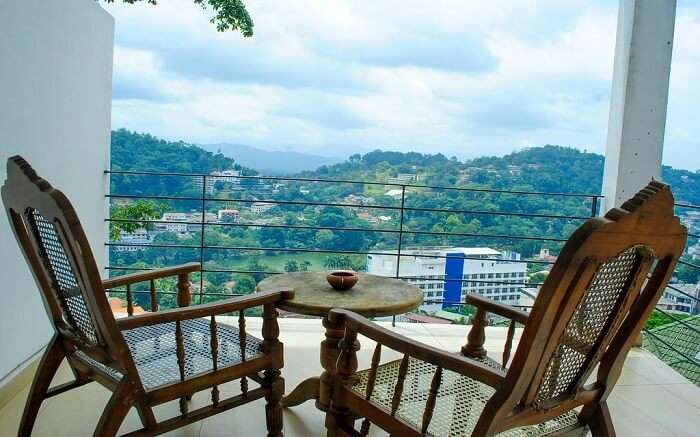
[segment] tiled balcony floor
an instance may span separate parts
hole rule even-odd
[[[635,348],[630,354],[621,377],[609,402],[613,420],[619,436],[700,436],[700,390],[650,354]],[[34,436],[90,436],[110,393],[95,382],[46,401],[39,414]],[[285,367],[283,371],[288,391],[304,378],[320,374],[321,369],[318,357],[319,345],[324,336],[320,320],[302,319],[280,319],[281,338],[285,345]],[[240,436],[265,436],[264,401],[260,400],[207,419],[166,435],[187,437]],[[455,325],[397,324],[396,331],[415,339],[453,351],[459,350],[466,337],[467,327]],[[312,401],[284,411],[285,435],[289,437],[325,436],[322,413],[315,409]],[[0,411],[0,436],[16,435],[28,387]],[[488,328],[486,348],[497,358],[505,337],[505,328]],[[369,340],[361,338],[362,348],[359,354],[360,368],[367,367],[373,346]],[[141,426],[136,412],[131,410],[120,432],[128,432]],[[158,407],[156,413],[161,419],[178,413],[177,401]],[[248,318],[249,331],[259,336],[261,319]],[[60,383],[70,380],[70,370],[64,366],[53,383]],[[195,408],[208,401],[209,392],[200,392],[193,400]],[[237,390],[238,383],[223,386],[222,398],[229,391]],[[373,435],[382,435],[373,427]],[[397,359],[384,353],[386,359]]]

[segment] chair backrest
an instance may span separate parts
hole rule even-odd
[[[618,378],[625,358],[659,299],[685,246],[687,231],[674,214],[674,200],[668,185],[653,181],[620,207],[610,210],[604,217],[591,219],[572,234],[539,292],[506,378],[509,389],[499,393],[494,401],[500,414],[511,414],[515,410],[532,417],[532,424],[548,416],[553,417],[575,406],[605,399]],[[585,385],[597,365],[597,377],[593,385]]]
[[[62,192],[54,188],[45,180],[39,177],[29,164],[19,156],[14,156],[7,161],[7,179],[2,188],[2,198],[12,229],[41,292],[44,304],[57,332],[66,342],[104,364],[118,360],[113,351],[123,346],[123,339],[119,333],[104,290],[100,274],[81,224],[70,202]]]

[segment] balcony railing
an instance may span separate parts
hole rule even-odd
[[[368,255],[391,256],[396,262],[390,276],[404,280],[470,283],[474,285],[539,287],[541,283],[524,278],[514,279],[449,277],[443,274],[413,275],[402,273],[401,258],[446,259],[446,255],[413,252],[431,246],[487,246],[502,250],[515,250],[532,254],[545,245],[556,253],[573,229],[585,220],[598,215],[601,196],[593,194],[557,193],[380,182],[296,177],[238,176],[108,170],[113,192],[105,195],[112,206],[137,200],[146,200],[162,204],[164,211],[188,213],[190,219],[176,220],[120,218],[110,215],[109,226],[132,224],[143,226],[185,226],[188,231],[188,242],[154,240],[146,243],[112,240],[105,242],[110,252],[110,263],[106,268],[111,275],[160,267],[144,260],[156,258],[142,255],[144,251],[157,250],[167,254],[180,253],[180,261],[199,261],[203,267],[193,294],[193,303],[218,299],[253,292],[252,288],[223,292],[207,287],[213,275],[251,275],[257,282],[266,276],[284,272],[284,267],[262,269],[225,262],[249,258],[270,260],[272,255],[295,254],[314,257],[318,270],[319,255],[345,262],[356,262],[360,267]],[[695,348],[700,342],[700,316],[687,318],[667,309],[668,303],[659,306],[656,316],[668,322],[659,327],[644,329],[645,345],[695,383],[700,385],[700,363]],[[211,240],[221,229],[248,229],[279,236],[240,243],[240,238],[214,244]],[[258,206],[258,219],[208,220],[207,214],[230,206]],[[355,216],[354,223],[304,219],[310,207],[317,217],[319,208],[339,208],[344,216]],[[491,262],[524,263],[530,268],[554,264],[551,259],[531,258],[490,258]],[[133,297],[144,294],[175,295],[174,286],[157,288],[145,290],[133,289],[127,297],[129,309],[134,307]],[[700,304],[696,296],[669,284],[675,299],[688,300],[685,305],[697,314]],[[456,307],[467,317],[470,312],[462,302],[435,296],[426,298],[429,303]],[[318,231],[350,243],[323,246],[317,237]],[[446,224],[450,215],[459,215],[462,225],[453,230]],[[700,266],[683,259],[678,267],[700,271]],[[700,210],[699,206],[677,203],[677,211]],[[479,219],[482,229],[470,230],[466,220]],[[493,201],[509,206],[508,210],[497,209]],[[691,233],[688,242],[696,242],[700,237]],[[351,243],[354,238],[367,242],[359,246]],[[307,238],[287,238],[296,232]],[[465,255],[466,260],[484,259]],[[147,307],[149,299],[141,299]],[[124,250],[138,250],[130,254]]]

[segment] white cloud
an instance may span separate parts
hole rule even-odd
[[[562,144],[603,152],[605,139],[616,20],[616,2],[505,0],[487,2],[395,0],[360,3],[348,0],[270,2],[259,0],[246,2],[255,22],[255,36],[247,40],[232,32],[218,33],[208,21],[209,16],[189,0],[172,0],[155,6],[114,4],[106,7],[116,18],[114,126],[149,132],[162,137],[203,143],[234,142],[272,149],[291,149],[344,156],[380,147],[472,157],[487,153],[502,154],[527,145]],[[679,7],[670,100],[666,161],[674,165],[697,168],[700,164],[687,159],[689,147],[697,147],[698,129],[695,115],[700,89],[696,79],[700,61],[699,7],[683,3]]]

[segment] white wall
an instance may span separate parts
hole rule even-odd
[[[0,0],[0,180],[6,180],[6,158],[19,153],[32,164],[40,175],[65,192],[75,205],[99,263],[104,263],[105,209],[104,197],[106,182],[103,171],[109,167],[109,147],[114,20],[93,0]],[[50,337],[51,329],[38,291],[12,234],[4,210],[0,216],[0,348],[0,379],[4,378],[44,346]]]
[[[660,179],[668,97],[669,81],[673,44],[676,4],[676,0],[620,0],[619,7],[613,79],[603,182],[603,193],[605,200],[603,212],[620,205],[648,183],[653,178]]]

